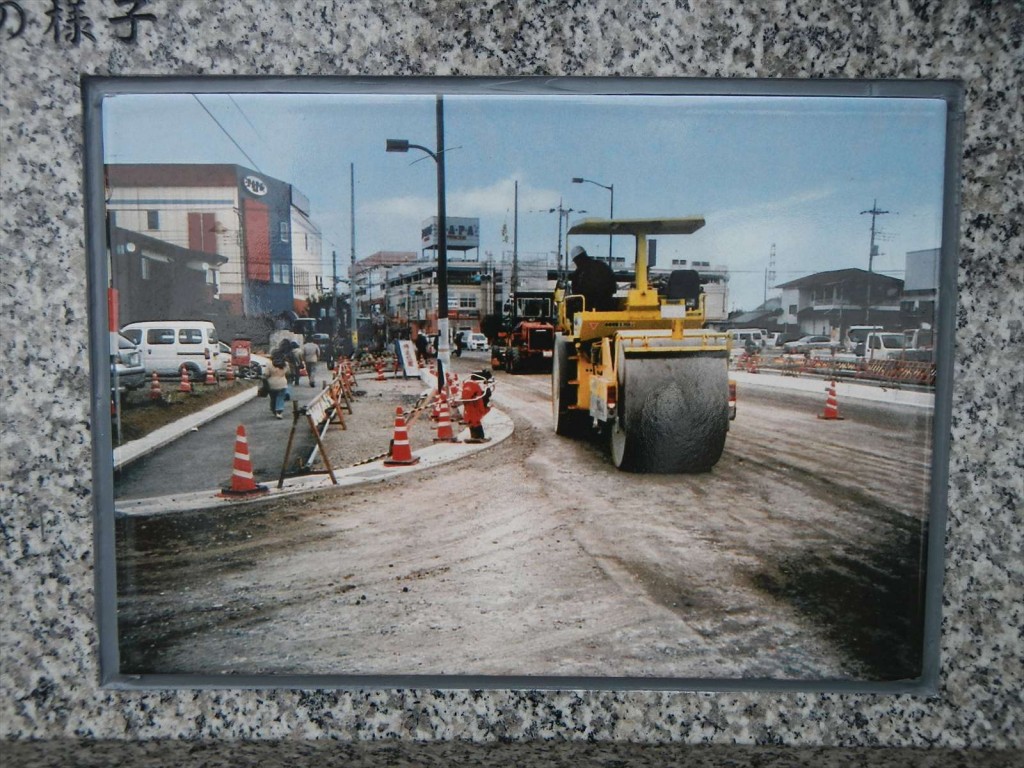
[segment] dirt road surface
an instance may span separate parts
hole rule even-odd
[[[549,379],[499,373],[495,403],[514,418],[515,434],[503,443],[436,473],[416,473],[379,484],[267,503],[117,522],[120,632],[123,673],[278,674],[410,674],[894,680],[919,674],[921,590],[930,422],[924,410],[841,402],[844,421],[819,421],[822,401],[764,386],[745,387],[722,460],[710,474],[691,476],[638,476],[615,471],[602,444],[556,437],[551,430]],[[481,364],[463,357],[456,370]]]

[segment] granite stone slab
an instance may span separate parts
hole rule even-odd
[[[910,1],[782,3],[726,1],[469,2],[189,0],[48,2],[0,2],[0,231],[0,320],[3,373],[0,497],[2,627],[0,683],[0,746],[9,765],[202,764],[291,764],[333,758],[351,765],[551,764],[639,765],[1009,765],[1024,745],[1024,528],[1021,509],[1024,498],[1024,201],[1024,7],[1020,2]],[[243,690],[118,692],[99,687],[94,604],[86,291],[82,170],[81,75],[565,75],[962,79],[966,85],[955,372],[940,690],[935,696],[827,694],[375,690],[343,691]]]

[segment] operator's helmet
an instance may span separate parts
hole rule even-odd
[[[572,250],[570,254],[571,258],[574,262],[582,256],[585,257],[588,255],[585,249],[581,246],[577,244]]]

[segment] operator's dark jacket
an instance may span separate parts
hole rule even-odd
[[[572,293],[584,295],[587,310],[609,311],[616,309],[614,295],[617,287],[613,271],[607,263],[595,259],[586,254],[580,254],[574,261],[576,268],[571,277],[571,283]]]

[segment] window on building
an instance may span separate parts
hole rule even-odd
[[[147,210],[147,228],[150,230],[157,230],[160,228],[159,215],[159,211],[153,210]]]
[[[291,268],[289,264],[272,264],[272,282],[282,284],[291,284]]]
[[[459,309],[473,309],[477,307],[477,297],[472,295],[464,295],[459,297]]]
[[[788,313],[791,315],[796,315],[798,310],[798,308],[797,304],[790,304],[789,307]]]
[[[279,222],[280,236],[280,242],[289,242],[290,233],[289,224],[288,222]]]

